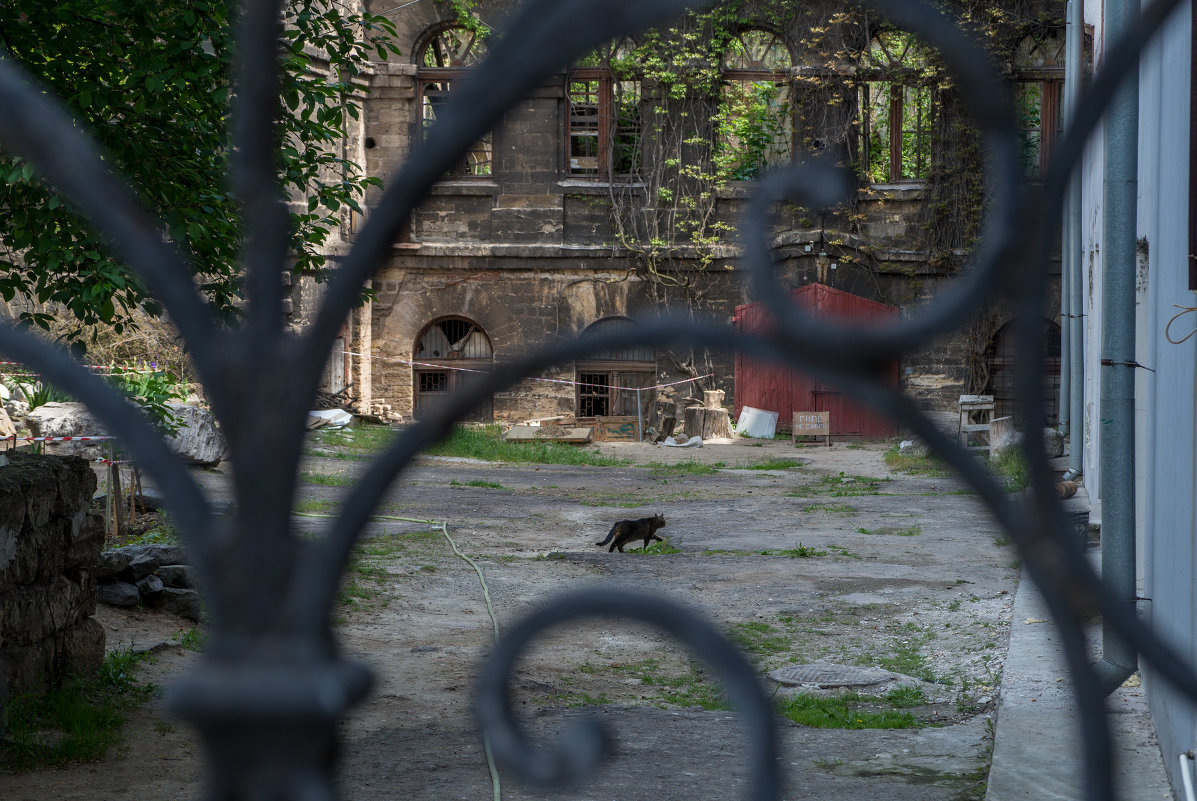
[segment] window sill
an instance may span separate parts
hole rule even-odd
[[[488,176],[480,176],[476,177],[455,177],[441,181],[434,185],[430,191],[430,195],[465,196],[490,196],[497,195],[500,189],[499,184]]]
[[[606,194],[611,188],[636,189],[642,189],[646,186],[642,182],[624,181],[617,180],[613,181],[605,178],[593,178],[578,177],[560,180],[556,183],[559,188],[571,193],[588,194]]]
[[[867,184],[860,189],[860,194],[869,199],[908,200],[917,200],[923,197],[926,186],[926,181],[914,181],[891,183],[881,183]]]

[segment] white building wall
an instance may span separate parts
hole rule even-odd
[[[1186,4],[1165,26],[1159,41],[1149,50],[1141,69],[1140,124],[1139,231],[1148,248],[1147,271],[1140,294],[1138,360],[1155,372],[1141,370],[1137,386],[1137,435],[1139,439],[1140,538],[1144,579],[1145,619],[1193,664],[1197,664],[1197,553],[1193,540],[1197,531],[1197,335],[1181,344],[1170,343],[1164,335],[1168,322],[1179,310],[1172,305],[1197,306],[1197,295],[1188,289],[1189,78],[1190,40],[1189,8]],[[1176,755],[1194,746],[1197,711],[1147,666],[1141,665],[1167,769],[1173,772],[1173,787],[1181,787]],[[1197,321],[1191,313],[1176,321],[1170,332],[1175,340],[1192,330]]]

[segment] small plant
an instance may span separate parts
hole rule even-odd
[[[127,365],[109,365],[108,381],[140,407],[152,423],[162,434],[174,434],[182,425],[169,404],[187,399],[186,383],[170,373],[159,369],[157,363],[151,363],[148,369]]]
[[[485,488],[504,489],[503,485],[497,482],[496,482],[477,479],[465,482],[460,482],[456,480],[450,480],[450,486],[467,486]]]
[[[790,640],[772,626],[762,621],[749,621],[735,624],[730,627],[729,638],[747,652],[760,655],[770,655],[783,653],[789,651],[791,646]]]
[[[894,688],[885,694],[884,700],[895,708],[911,708],[921,706],[928,702],[921,688],[907,685]]]
[[[172,639],[184,649],[194,651],[202,651],[206,640],[205,635],[194,625],[190,630],[180,630],[173,635]]]
[[[306,483],[329,486],[350,486],[356,481],[353,476],[343,473],[327,474],[304,471],[300,476],[301,480]]]

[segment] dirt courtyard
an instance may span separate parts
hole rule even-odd
[[[338,612],[338,634],[346,652],[375,673],[374,691],[344,724],[343,795],[350,799],[491,799],[491,780],[470,712],[474,676],[494,636],[478,576],[434,526],[394,518],[443,521],[458,548],[479,563],[501,631],[528,609],[570,588],[600,584],[652,590],[697,610],[744,648],[779,701],[805,690],[818,697],[834,691],[783,687],[764,676],[771,670],[807,664],[879,667],[900,675],[893,683],[857,688],[856,713],[907,712],[917,726],[891,729],[816,728],[779,718],[786,798],[983,799],[994,710],[1018,574],[1017,554],[978,501],[953,477],[890,471],[879,443],[794,447],[787,441],[738,441],[691,450],[609,442],[598,449],[631,463],[616,467],[521,465],[425,457],[397,479],[347,576]],[[684,649],[662,634],[620,621],[597,621],[550,633],[525,657],[513,692],[517,707],[538,735],[547,737],[581,715],[598,714],[619,738],[613,760],[581,786],[542,794],[503,777],[503,798],[731,799],[743,797],[747,781],[736,714],[719,703],[718,689]],[[148,707],[129,720],[125,747],[101,763],[0,779],[0,797],[11,800],[197,798],[202,792],[201,749],[189,730]],[[199,657],[177,642],[190,623],[158,613],[101,609],[110,646],[154,650],[143,676],[161,686]],[[316,533],[365,463],[339,457],[335,445],[307,462],[297,528]],[[664,514],[668,546],[640,554],[638,542],[621,555],[596,546],[615,520]],[[221,493],[228,476],[203,474],[210,491]],[[901,705],[887,692],[907,686]]]

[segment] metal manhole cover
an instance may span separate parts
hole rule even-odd
[[[895,678],[895,674],[879,668],[865,668],[834,664],[807,664],[788,666],[772,671],[768,674],[770,678],[785,686],[815,685],[822,688],[876,685]]]

